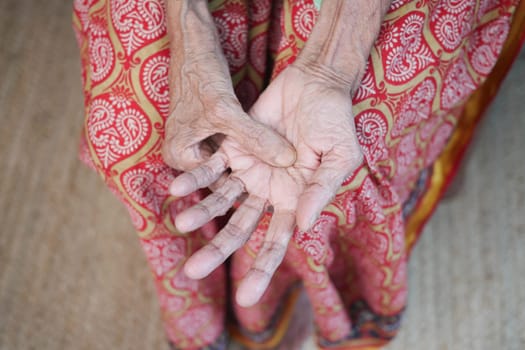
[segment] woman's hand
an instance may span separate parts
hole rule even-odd
[[[362,161],[362,154],[356,138],[350,96],[357,88],[365,69],[367,59],[391,0],[357,1],[334,0],[323,2],[318,20],[303,50],[295,63],[277,77],[259,99],[250,113],[254,118],[278,131],[295,146],[297,157],[294,164],[285,168],[277,168],[260,161],[279,154],[270,154],[265,157],[253,151],[248,142],[241,143],[234,139],[226,139],[221,148],[204,164],[177,178],[171,186],[173,195],[184,195],[215,182],[229,165],[232,171],[231,175],[219,189],[196,206],[180,214],[175,221],[180,231],[191,231],[217,216],[225,213],[244,190],[249,194],[229,222],[208,245],[204,247],[188,260],[184,269],[191,278],[203,278],[248,240],[267,204],[272,206],[273,216],[263,244],[253,265],[239,286],[237,300],[240,305],[253,305],[259,300],[284,256],[295,225],[306,231],[335,194],[343,181]],[[275,141],[265,137],[255,137],[258,143]],[[270,146],[268,154],[276,149]]]
[[[260,217],[269,204],[273,210],[273,216],[263,244],[253,265],[239,286],[237,300],[240,305],[247,306],[255,304],[262,295],[285,254],[287,245],[296,225],[302,230],[307,230],[336,193],[342,183],[362,161],[362,154],[356,138],[351,108],[350,89],[340,81],[329,79],[320,69],[312,70],[304,65],[294,64],[278,76],[261,96],[250,113],[257,120],[273,128],[286,137],[296,149],[297,159],[292,166],[284,168],[273,167],[246,152],[243,146],[230,139],[223,143],[221,149],[202,165],[178,177],[171,186],[170,191],[177,196],[186,195],[217,180],[229,164],[232,173],[222,187],[195,206],[180,214],[176,219],[176,226],[183,232],[192,231],[217,216],[224,214],[244,191],[249,194],[233,215],[228,223],[209,244],[193,255],[185,265],[185,271],[191,278],[203,278],[246,242],[256,227]]]
[[[244,112],[234,93],[228,67],[221,48],[214,24],[205,0],[186,0],[174,1],[167,1],[168,31],[171,52],[170,71],[170,111],[165,130],[166,134],[163,149],[164,158],[167,164],[176,169],[183,170],[191,169],[209,157],[214,151],[224,135],[228,136],[245,151],[270,164],[277,166],[288,166],[295,161],[295,152],[289,143],[272,129],[254,120]]]

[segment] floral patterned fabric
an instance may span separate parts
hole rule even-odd
[[[169,55],[165,18],[165,3],[161,0],[74,0],[74,23],[81,54],[86,116],[80,151],[81,158],[101,175],[110,189],[127,207],[152,270],[168,337],[176,349],[224,348],[225,344],[226,308],[232,304],[237,325],[244,336],[260,342],[270,337],[291,288],[301,282],[311,302],[320,346],[340,349],[383,344],[397,333],[407,297],[407,250],[405,246],[405,218],[410,215],[411,193],[421,193],[421,179],[443,149],[457,122],[466,99],[484,80],[493,68],[507,35],[518,0],[473,0],[393,1],[370,56],[366,73],[353,99],[356,131],[365,156],[363,164],[346,180],[335,198],[309,232],[295,231],[285,259],[260,303],[250,308],[240,308],[229,299],[253,260],[269,223],[269,214],[264,217],[249,242],[226,264],[201,281],[189,280],[182,271],[184,260],[217,233],[220,224],[213,222],[189,235],[179,235],[172,222],[177,213],[199,201],[204,194],[198,192],[183,198],[170,197],[167,187],[177,173],[163,163],[160,152],[169,105],[168,76]],[[249,108],[268,82],[296,58],[314,26],[318,13],[318,0],[212,0],[209,4],[230,69],[236,92],[244,107]]]

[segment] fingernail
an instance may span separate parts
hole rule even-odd
[[[296,155],[295,151],[289,148],[286,148],[286,150],[282,152],[277,154],[274,158],[276,164],[287,167],[293,165],[296,159]]]
[[[253,276],[249,275],[245,277],[245,280],[240,284],[236,294],[236,301],[239,306],[247,308],[252,306],[256,304],[260,299],[264,293],[266,287],[257,282],[257,279],[254,280]]]
[[[181,212],[175,219],[174,222],[175,226],[180,233],[185,234],[193,230],[191,228],[192,220],[191,222],[191,217],[186,218],[185,212]]]
[[[176,197],[182,197],[187,195],[188,194],[187,188],[192,184],[183,176],[176,179],[170,184],[169,189],[170,194]]]
[[[178,185],[174,182],[172,182],[169,187],[169,193],[174,196],[179,196],[178,193]]]
[[[181,197],[183,196],[182,193],[180,186],[178,183],[172,183],[169,188],[169,190],[170,194],[176,197]]]
[[[184,264],[184,268],[183,269],[186,276],[191,279],[197,280],[202,278],[205,277],[205,276],[200,269],[199,271],[199,266],[194,264],[191,256],[188,261]]]

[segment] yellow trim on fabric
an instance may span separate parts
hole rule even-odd
[[[380,350],[389,342],[381,339],[365,338],[367,339],[362,339],[350,340],[338,346],[332,347],[319,347],[320,350]],[[319,343],[319,341],[316,342]]]
[[[78,17],[76,13],[77,12],[73,12],[72,16],[72,20],[73,28],[79,32],[83,31],[82,30],[82,25],[79,18]]]
[[[209,12],[214,11],[218,9],[225,4],[225,0],[214,0],[210,2],[208,4],[208,9],[211,11]]]
[[[247,67],[245,66],[242,68],[237,72],[233,75],[231,77],[232,81],[232,85],[235,87],[244,79],[247,73]]]
[[[267,33],[269,29],[270,25],[270,23],[269,21],[265,21],[265,22],[258,24],[260,25],[255,26],[249,30],[249,38],[250,40],[263,33]]]
[[[284,20],[284,25],[285,33],[293,33],[292,22],[293,18],[292,17],[292,12],[291,10],[289,1],[285,0],[284,0],[283,13],[285,17]]]
[[[406,246],[408,253],[412,249],[425,223],[430,216],[446,188],[450,179],[453,175],[460,160],[474,133],[474,128],[495,96],[507,72],[519,51],[525,28],[525,0],[521,0],[515,11],[510,30],[496,65],[483,85],[474,92],[466,103],[458,124],[443,152],[434,164],[429,187],[418,205],[417,210],[406,220]]]
[[[248,64],[246,68],[247,68],[247,75],[256,85],[256,86],[262,90],[263,86],[264,80],[261,76],[255,69],[251,64]]]

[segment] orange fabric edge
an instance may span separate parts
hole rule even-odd
[[[379,339],[365,338],[367,339],[359,339],[351,340],[346,343],[333,347],[321,347],[318,345],[320,350],[380,350],[390,341]]]
[[[278,321],[273,334],[269,339],[261,343],[255,342],[242,334],[238,327],[231,325],[229,327],[229,331],[231,336],[234,340],[242,345],[255,350],[268,350],[276,348],[281,342],[287,331],[292,318],[296,303],[301,292],[302,288],[295,287],[290,293],[287,299],[284,303],[284,308]]]
[[[466,103],[457,126],[444,150],[433,165],[433,169],[428,189],[419,201],[415,211],[406,221],[406,248],[409,255],[417,241],[425,224],[430,218],[454,177],[469,145],[473,138],[476,127],[495,97],[512,64],[518,55],[525,40],[525,0],[521,0],[515,11],[510,30],[501,52],[500,56],[494,68],[486,80],[471,96]]]

